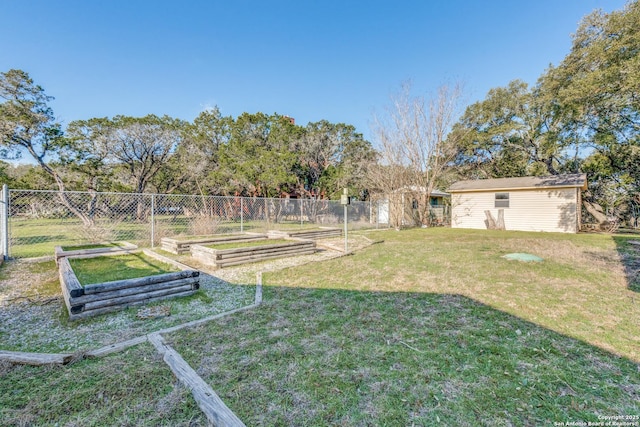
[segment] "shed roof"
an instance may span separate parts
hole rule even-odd
[[[450,186],[448,192],[466,192],[485,191],[508,190],[547,189],[548,188],[576,188],[587,189],[587,183],[586,174],[566,174],[562,175],[537,177],[526,177],[506,178],[475,180],[458,181]]]
[[[405,193],[409,192],[418,193],[427,193],[427,188],[420,186],[406,186],[401,188],[394,191],[396,193]],[[437,189],[433,189],[430,193],[431,197],[449,197],[451,194],[444,192]]]

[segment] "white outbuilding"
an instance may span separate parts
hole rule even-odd
[[[580,230],[581,208],[581,191],[587,188],[586,174],[566,174],[553,176],[507,178],[459,181],[453,184],[448,190],[451,195],[451,228],[496,229],[576,233]]]

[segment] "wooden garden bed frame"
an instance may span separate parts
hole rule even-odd
[[[316,243],[310,240],[296,239],[286,239],[290,242],[282,243],[278,243],[247,247],[226,249],[215,249],[197,244],[191,245],[191,257],[205,265],[210,266],[216,269],[234,265],[256,262],[276,258],[313,254],[316,250]]]
[[[124,241],[120,242],[108,243],[116,246],[109,246],[87,249],[65,250],[60,246],[55,246],[54,250],[55,260],[57,264],[59,264],[59,260],[65,257],[84,258],[88,258],[105,255],[118,255],[131,253],[134,251],[138,250],[138,246],[134,244]]]
[[[189,252],[192,245],[197,244],[204,245],[208,244],[234,242],[245,242],[265,239],[267,237],[265,234],[253,233],[242,233],[244,234],[221,235],[214,235],[201,237],[167,238],[161,238],[161,249],[170,253],[179,254]]]
[[[192,295],[199,289],[199,271],[187,269],[181,271],[137,278],[91,284],[82,287],[69,261],[69,255],[58,260],[59,277],[66,306],[71,320],[80,319],[96,315],[120,310],[127,307],[169,298]],[[164,262],[166,260],[160,255],[144,251],[148,255],[152,256]],[[112,253],[99,253],[92,256],[115,255]]]
[[[270,230],[267,235],[271,238],[295,238],[311,240],[316,240],[326,238],[338,237],[342,236],[342,230],[338,228],[326,227],[319,227],[319,228],[300,230]]]

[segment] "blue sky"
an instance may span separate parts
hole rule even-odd
[[[483,98],[490,88],[505,85],[516,77],[533,84],[550,63],[557,64],[570,50],[571,36],[583,16],[598,8],[608,12],[624,7],[625,0],[491,0],[303,1],[119,1],[60,1],[0,0],[0,72],[15,68],[26,70],[55,100],[50,104],[64,125],[73,120],[118,115],[142,116],[150,113],[192,120],[204,109],[217,104],[224,115],[236,116],[244,112],[277,113],[294,117],[299,125],[323,119],[352,124],[368,138],[372,137],[369,127],[374,111],[382,111],[403,81],[412,80],[415,94],[431,94],[441,83],[463,81],[469,103]]]

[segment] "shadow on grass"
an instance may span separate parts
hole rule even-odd
[[[628,288],[635,292],[640,292],[640,232],[612,236],[620,257],[620,261],[624,267]]]
[[[543,425],[558,422],[598,422],[600,416],[639,415],[640,373],[637,363],[516,317],[461,295],[445,294],[349,291],[332,289],[265,287],[265,304],[257,310],[219,320],[194,329],[177,332],[168,337],[175,347],[247,425]]]

